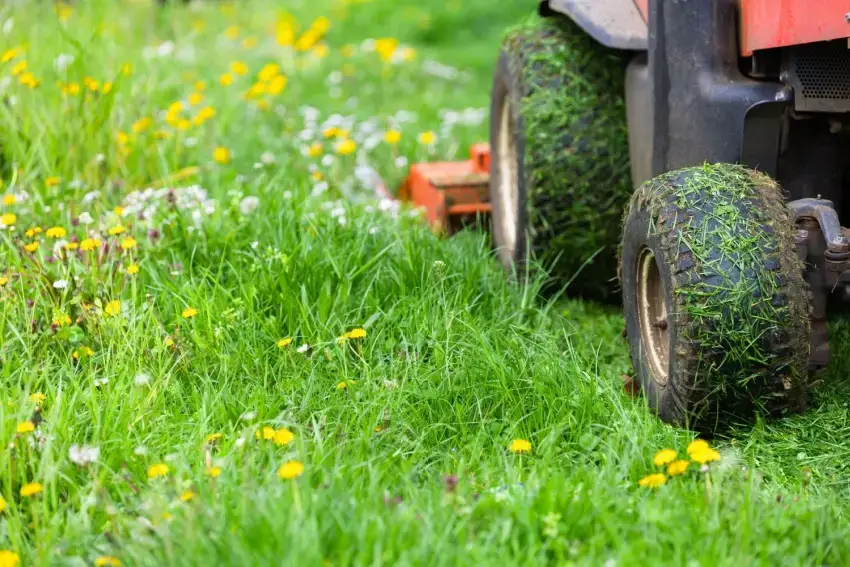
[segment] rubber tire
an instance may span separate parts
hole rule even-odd
[[[630,181],[625,107],[623,97],[624,61],[620,53],[601,46],[569,20],[545,18],[509,33],[502,45],[495,71],[491,94],[490,131],[491,157],[491,201],[493,209],[493,235],[500,261],[508,272],[524,269],[531,259],[546,269],[557,286],[571,281],[568,294],[607,301],[616,298],[616,260],[620,218],[632,190]],[[513,134],[516,151],[516,202],[508,206],[500,190],[504,173],[509,170],[498,150],[504,132],[502,108],[508,101],[511,107],[509,131]],[[510,214],[516,227],[515,247],[510,248],[503,215]]]
[[[621,250],[621,279],[626,325],[632,361],[649,404],[663,421],[710,430],[732,418],[751,416],[754,409],[771,412],[800,408],[804,402],[811,329],[809,295],[794,241],[794,224],[779,186],[767,176],[736,165],[718,164],[673,171],[647,182],[635,192],[624,220]],[[667,304],[668,366],[666,387],[659,385],[650,372],[640,328],[637,289],[637,261],[644,246],[654,253]]]

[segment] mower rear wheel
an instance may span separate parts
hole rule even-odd
[[[767,176],[736,165],[717,164],[669,172],[646,183],[635,192],[624,221],[621,251],[621,283],[631,357],[640,383],[651,406],[663,420],[708,429],[728,417],[758,409],[769,411],[799,407],[803,400],[811,330],[808,289],[794,243],[794,225],[778,185]]]
[[[523,267],[532,259],[546,268],[559,284],[575,278],[568,290],[571,294],[605,300],[615,297],[616,251],[620,217],[631,193],[625,113],[623,99],[624,62],[619,54],[598,44],[571,21],[539,20],[507,35],[496,66],[491,97],[491,201],[493,209],[493,235],[500,259],[507,271]]]

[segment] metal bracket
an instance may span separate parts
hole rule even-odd
[[[787,206],[793,212],[796,222],[807,217],[816,220],[823,234],[827,249],[831,253],[841,255],[850,252],[850,241],[844,236],[840,222],[832,201],[823,199],[805,198],[788,202]]]

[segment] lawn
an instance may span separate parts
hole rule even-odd
[[[638,482],[665,469],[652,464],[657,451],[670,447],[683,459],[695,433],[664,425],[622,387],[630,368],[619,309],[539,294],[539,276],[520,286],[507,283],[484,233],[469,231],[447,240],[434,235],[412,211],[374,197],[373,170],[395,185],[413,160],[464,157],[469,143],[486,139],[490,76],[503,29],[528,17],[534,3],[484,0],[305,0],[177,5],[91,0],[68,5],[26,2],[0,7],[0,176],[2,188],[0,267],[0,441],[0,565],[681,565],[840,565],[850,563],[850,422],[847,411],[850,326],[838,318],[832,324],[834,361],[802,415],[733,425],[708,440],[720,456],[703,468],[696,462],[655,489]]]

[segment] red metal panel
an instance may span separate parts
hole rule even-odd
[[[644,20],[648,22],[648,6],[649,0],[634,0],[635,4],[640,12]]]
[[[741,55],[750,55],[755,50],[766,49],[850,37],[850,25],[844,17],[850,10],[850,3],[846,0],[740,0],[741,26]]]

